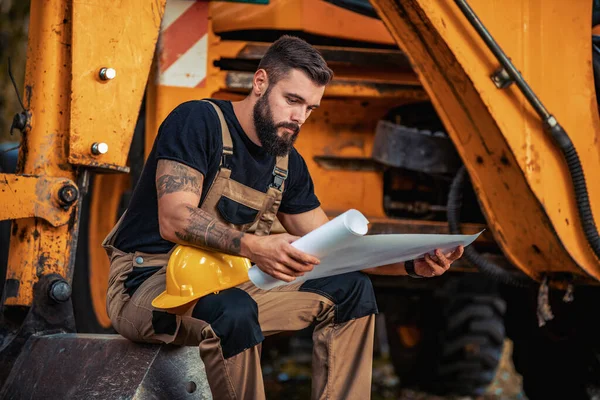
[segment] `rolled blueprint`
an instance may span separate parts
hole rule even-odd
[[[351,209],[311,232],[291,244],[301,251],[319,258],[338,250],[339,248],[348,246],[356,239],[366,234],[368,230],[368,221],[363,214],[356,210]],[[249,271],[249,278],[256,286],[265,290],[284,284],[286,283],[270,276],[262,271],[254,264]]]
[[[433,255],[434,249],[439,249],[445,253],[454,250],[458,245],[469,246],[482,232],[472,235],[416,234],[385,234],[364,236],[368,229],[368,221],[358,210],[350,210],[324,225],[304,236],[292,244],[296,248],[319,258],[321,262],[310,272],[301,277],[296,278],[293,283],[351,272],[360,270],[419,258],[428,253]],[[263,272],[255,264],[249,271],[249,278],[259,289],[268,290],[288,283],[278,280]]]

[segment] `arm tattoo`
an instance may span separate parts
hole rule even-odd
[[[239,255],[241,248],[241,240],[244,234],[223,224],[206,212],[198,208],[187,206],[189,213],[188,223],[181,232],[178,231],[174,233],[180,240],[190,244],[221,251],[235,255]]]
[[[168,161],[164,173],[157,178],[157,190],[159,199],[166,194],[183,191],[187,192],[191,192],[199,196],[201,195],[201,188],[198,176],[193,174],[191,168],[182,165],[176,162]]]

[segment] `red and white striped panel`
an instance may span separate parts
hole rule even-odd
[[[158,85],[185,87],[205,87],[207,71],[208,33],[208,14],[209,2],[204,0],[197,1],[181,0],[168,0],[161,26],[158,63]]]

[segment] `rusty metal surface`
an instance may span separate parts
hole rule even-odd
[[[362,97],[401,98],[410,99],[414,101],[423,101],[428,98],[426,93],[419,85],[394,82],[389,82],[365,78],[334,78],[325,91],[325,97]],[[228,72],[226,76],[226,88],[235,92],[245,93],[251,89],[254,74],[249,72]]]
[[[461,161],[450,139],[444,135],[436,135],[436,132],[424,131],[399,125],[388,121],[380,121],[377,126],[376,134],[373,146],[373,158],[386,165],[416,171],[430,173],[455,173],[461,165]]]
[[[579,228],[573,199],[564,167],[558,167],[557,152],[543,136],[541,123],[535,124],[532,113],[511,95],[499,92],[489,77],[496,67],[473,31],[465,27],[467,23],[453,4],[422,0],[397,1],[375,0],[373,4],[400,46],[409,57],[433,102],[469,172],[484,213],[498,243],[511,262],[536,280],[544,274],[562,274],[576,276],[589,281],[600,278],[600,269],[589,248],[585,249],[583,234]],[[505,25],[494,15],[496,8],[487,2],[473,1],[473,8],[487,16],[484,21],[504,45],[512,41],[521,47],[508,54],[536,55],[531,59],[539,60],[538,71],[529,71],[529,75],[541,80],[540,68],[551,68],[556,76],[578,77],[577,86],[592,72],[572,73],[584,66],[591,68],[591,63],[551,63],[557,56],[553,51],[545,53],[546,61],[536,52],[541,48],[554,50],[559,42],[561,52],[573,48],[568,43],[587,41],[589,37],[582,34],[590,24],[579,24],[577,18],[566,17],[577,13],[584,21],[588,8],[581,4],[576,8],[557,1],[552,2],[553,8],[562,12],[541,13],[536,28],[574,26],[572,34],[583,39],[560,40],[553,35],[560,34],[558,29],[549,29],[549,35],[538,35],[536,30],[523,32],[524,24]],[[565,125],[596,101],[590,100],[579,105],[571,104],[566,108],[564,95],[553,89],[559,105],[553,109],[571,110]],[[523,8],[519,0],[500,6],[503,13],[517,13],[530,8]],[[574,128],[578,143],[590,143],[595,135]],[[588,130],[597,125],[597,112],[585,112]],[[599,164],[590,155],[591,149],[583,159],[584,169]],[[542,200],[540,188],[542,178],[550,190]],[[592,56],[589,50],[572,59],[583,60]],[[530,145],[545,142],[543,154]],[[570,79],[558,78],[556,82],[571,85]],[[545,171],[539,166],[542,161],[552,167]],[[533,89],[545,87],[541,81]],[[527,47],[527,43],[537,43],[533,48]],[[591,190],[591,200],[597,198]],[[562,213],[559,220],[555,213]]]
[[[380,20],[359,14],[320,0],[271,0],[266,4],[250,4],[222,2],[211,2],[210,12],[214,27],[214,31],[223,34],[233,31],[258,30],[269,28],[274,30],[299,31],[309,34],[323,37],[334,38],[388,45],[393,45],[394,41],[384,25]]]
[[[312,159],[322,168],[328,170],[366,171],[379,171],[383,169],[383,166],[371,158],[367,157],[345,157],[321,155],[316,155]]]
[[[31,336],[0,394],[0,398],[21,399],[145,399],[211,399],[203,364],[197,347],[180,347],[134,343],[117,335],[93,335],[58,334],[46,336]],[[63,369],[68,366],[68,373]]]
[[[105,1],[75,0],[72,6],[72,67],[70,122],[69,160],[71,164],[128,172],[126,162],[157,39],[161,20],[164,10],[165,0],[150,2],[140,0],[119,2],[108,6]],[[102,80],[99,73],[102,68],[113,68],[117,73],[113,80]],[[106,143],[109,149],[105,154],[93,155],[92,150],[93,143]]]
[[[74,182],[69,179],[18,175],[12,174],[0,174],[0,220],[28,218],[33,217],[42,218],[55,227],[63,225],[67,223],[70,217],[70,207],[73,203],[68,206],[61,204],[58,198],[58,193],[61,188],[65,187],[74,186]]]
[[[3,307],[0,311],[0,389],[6,381],[27,340],[33,335],[53,333],[75,332],[75,324],[71,300],[68,295],[69,286],[65,284],[64,276],[56,274],[49,274],[41,277],[39,281],[34,284],[33,291],[33,304],[29,309],[18,307]],[[56,283],[60,283],[62,288],[68,290],[58,293],[52,289],[57,287]],[[60,294],[60,301],[56,300]]]
[[[356,66],[367,67],[405,69],[412,71],[408,58],[399,50],[392,50],[325,46],[320,46],[316,45],[315,47],[321,54],[328,64],[333,63],[351,64]],[[258,62],[265,54],[270,44],[249,42],[238,55],[237,58],[247,60],[255,60]]]
[[[69,136],[69,97],[71,73],[71,2],[60,0],[45,1],[35,0],[31,2],[30,26],[35,27],[29,34],[24,96],[24,104],[32,116],[32,122],[23,135],[16,174],[42,177],[46,179],[65,179],[78,183],[77,173],[68,162]],[[33,286],[41,276],[56,273],[66,278],[69,283],[72,275],[71,263],[78,227],[79,202],[77,202],[65,211],[68,223],[55,227],[39,217],[13,220],[10,240],[9,259],[6,278],[11,288],[5,292],[5,305],[30,306],[33,300]],[[40,202],[48,202],[49,198],[38,198]]]

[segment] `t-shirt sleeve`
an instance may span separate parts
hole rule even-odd
[[[298,214],[312,210],[320,206],[320,202],[314,192],[314,185],[305,162],[301,155],[294,149],[290,152],[288,177],[286,181],[281,205],[279,211],[288,214]]]
[[[215,122],[215,118],[209,109],[210,105],[203,102],[189,102],[176,107],[161,125],[157,139],[156,148],[157,159],[164,159],[176,161],[195,169],[206,176],[211,161],[215,154],[220,154],[219,149],[221,143],[216,139],[220,137],[219,127]]]

